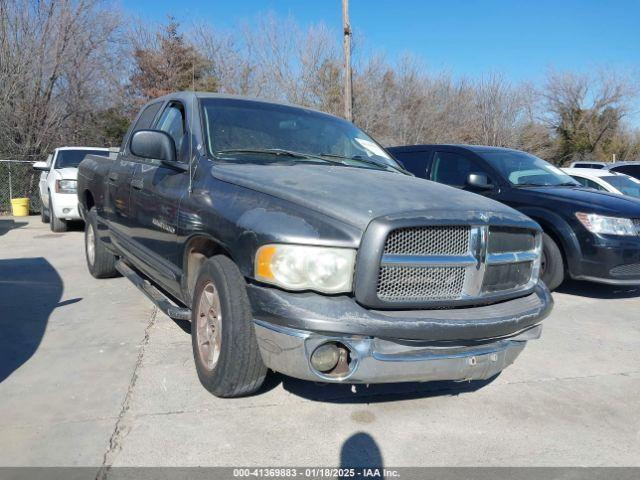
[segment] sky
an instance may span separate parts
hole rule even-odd
[[[640,68],[640,0],[423,0],[350,0],[350,17],[355,36],[367,51],[383,52],[390,58],[410,53],[421,59],[429,69],[445,70],[455,75],[477,78],[484,74],[500,72],[513,82],[527,81],[538,85],[550,69],[586,72],[599,68],[611,68],[639,78]],[[120,0],[123,8],[136,16],[152,22],[165,22],[168,15],[174,16],[186,26],[195,19],[228,29],[242,22],[251,22],[267,11],[282,16],[293,16],[302,26],[322,22],[341,35],[341,0]]]

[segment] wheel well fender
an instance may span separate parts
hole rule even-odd
[[[215,255],[224,255],[233,260],[231,252],[220,242],[208,235],[202,234],[196,234],[186,240],[183,252],[181,286],[185,300],[190,304],[200,266],[209,258]]]
[[[557,244],[562,254],[565,265],[569,272],[574,271],[576,263],[579,261],[581,249],[577,236],[573,229],[565,219],[555,213],[545,209],[533,207],[519,209],[521,212],[527,215],[540,224],[544,232],[550,236]]]

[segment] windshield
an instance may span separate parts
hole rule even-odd
[[[579,186],[580,184],[556,167],[545,161],[539,158],[524,152],[505,150],[479,151],[478,153],[497,170],[512,184],[518,186]]]
[[[54,169],[71,168],[77,168],[86,155],[92,154],[94,155],[109,156],[109,152],[101,150],[58,150]]]
[[[601,179],[608,183],[624,194],[629,196],[640,197],[640,181],[631,178],[626,176],[620,175],[613,176],[609,176],[601,177]]]
[[[288,161],[303,160],[308,156],[317,161],[338,162],[348,165],[370,168],[402,168],[385,152],[381,146],[351,123],[327,114],[290,106],[265,103],[256,101],[229,99],[201,99],[207,144],[210,154],[219,158],[233,156],[235,161],[264,160],[264,153],[271,154],[270,161]]]

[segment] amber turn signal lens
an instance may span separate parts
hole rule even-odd
[[[258,276],[269,279],[273,279],[274,277],[271,267],[272,259],[276,252],[277,247],[273,245],[268,245],[260,248],[256,256],[256,272]]]

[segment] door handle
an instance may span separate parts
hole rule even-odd
[[[143,180],[141,179],[135,179],[131,181],[131,187],[137,190],[141,190],[143,187]]]
[[[118,174],[116,173],[110,173],[108,177],[110,179],[108,180],[114,181],[114,182],[118,180]]]

